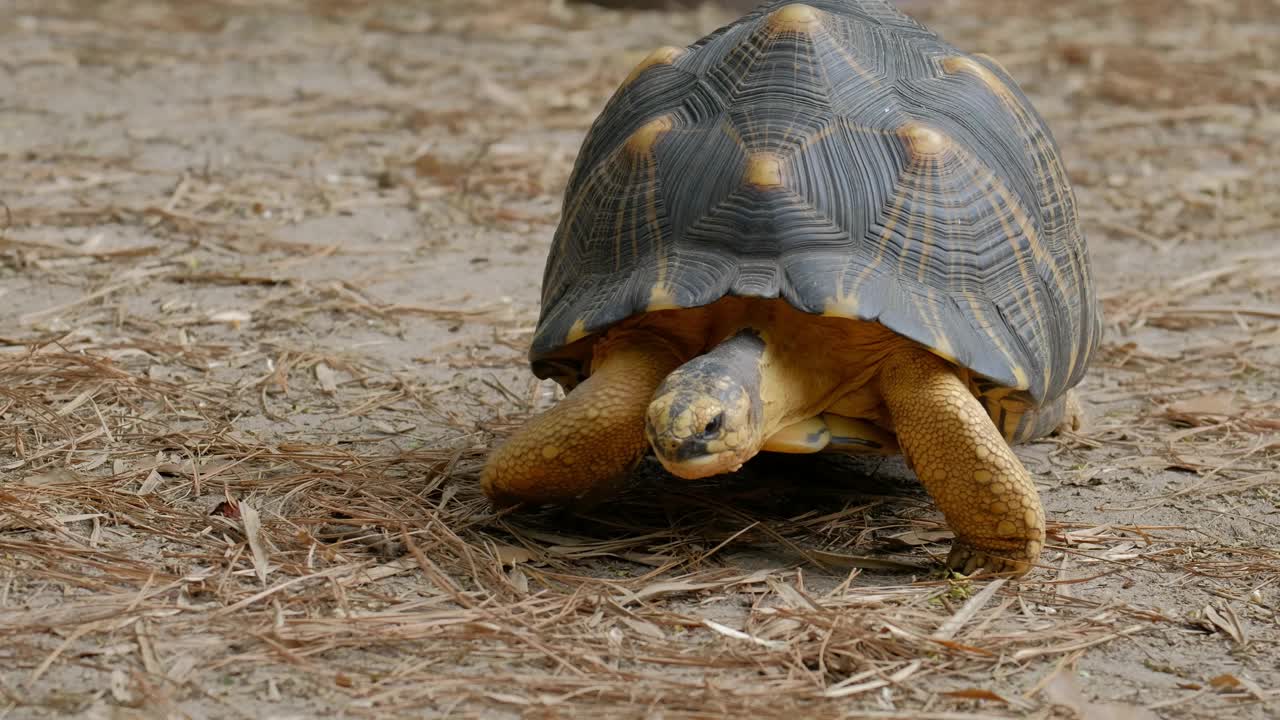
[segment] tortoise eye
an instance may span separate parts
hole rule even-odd
[[[723,425],[724,417],[724,413],[720,412],[706,424],[701,435],[708,436],[714,435],[719,432]]]

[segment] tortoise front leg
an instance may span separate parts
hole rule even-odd
[[[596,347],[593,373],[550,410],[530,420],[491,454],[481,474],[481,488],[496,505],[512,505],[520,502],[566,504],[598,494],[626,472],[642,457],[648,447],[644,432],[644,416],[653,393],[664,378],[682,362],[673,346],[655,334],[639,331],[611,333]]]
[[[982,567],[991,572],[1026,573],[1039,556],[1045,540],[1045,521],[1040,499],[1029,475],[975,397],[949,364],[924,349],[905,349],[886,359],[879,372],[880,387],[906,460],[940,508],[957,537],[946,564],[954,570],[968,574]]]

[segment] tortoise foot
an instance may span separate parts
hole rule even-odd
[[[1070,390],[1063,399],[1064,404],[1063,417],[1054,430],[1058,434],[1066,432],[1077,432],[1085,427],[1087,419],[1082,405],[1075,390]]]
[[[946,562],[948,569],[964,575],[971,575],[981,570],[986,574],[996,574],[1020,577],[1029,572],[1040,553],[1043,543],[1038,540],[1029,542],[1021,549],[983,550],[968,542],[957,538],[954,543]]]

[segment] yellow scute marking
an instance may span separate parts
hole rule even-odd
[[[584,337],[588,334],[585,324],[585,319],[580,318],[573,324],[566,337],[566,344],[572,343]]]
[[[629,85],[637,79],[645,70],[658,65],[671,65],[687,51],[683,48],[672,46],[662,46],[655,49],[648,55],[634,68],[623,82],[623,86]]]
[[[745,175],[745,181],[748,185],[759,188],[768,188],[779,187],[783,185],[782,159],[775,154],[766,152],[753,153],[748,157]]]
[[[553,445],[547,445],[542,448],[541,454],[543,458],[550,460],[556,458],[560,453],[560,448]]]
[[[954,348],[947,337],[939,332],[932,332],[929,348],[934,354],[953,364],[960,365],[955,354]]]
[[[675,298],[669,290],[662,286],[655,286],[651,291],[649,300],[645,311],[652,312],[663,310],[676,309],[680,307]]]
[[[859,305],[857,297],[853,296],[828,298],[823,308],[822,315],[826,317],[835,317],[852,319],[856,319]]]
[[[927,157],[942,154],[950,145],[950,139],[941,132],[922,123],[914,122],[908,122],[899,129],[899,134],[906,140],[913,155]]]
[[[1013,367],[1013,372],[1016,384],[1014,389],[1025,390],[1029,389],[1030,385],[1026,371],[1020,366]]]
[[[973,53],[974,57],[984,60],[993,65],[994,65],[1007,75],[1013,76],[1004,65],[995,58],[995,57],[985,53]]]
[[[986,67],[973,58],[961,56],[945,57],[941,63],[943,70],[948,73],[968,73],[976,77],[994,93],[1003,99],[1010,99],[1011,93],[1003,81]]]
[[[651,120],[633,133],[626,142],[626,149],[636,155],[646,155],[650,153],[659,138],[674,127],[674,121],[670,116],[664,115]]]
[[[776,33],[787,32],[793,32],[806,33],[815,30],[820,24],[820,16],[816,8],[800,3],[783,6],[769,15],[766,22],[768,29]]]

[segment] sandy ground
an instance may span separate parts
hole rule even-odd
[[[950,535],[900,461],[762,460],[737,477],[688,485],[646,468],[619,501],[589,513],[493,514],[475,487],[487,448],[556,395],[523,366],[561,191],[586,127],[625,73],[655,45],[688,43],[729,19],[720,9],[627,13],[548,1],[227,0],[193,3],[7,0],[0,20],[0,718],[473,717],[1276,717],[1280,704],[1280,54],[1280,4],[1263,0],[1033,4],[971,0],[904,4],[956,45],[997,55],[1054,127],[1079,197],[1106,312],[1107,343],[1082,391],[1091,422],[1083,431],[1018,450],[1039,481],[1051,523],[1044,566],[1020,582],[973,582],[940,571]]]

